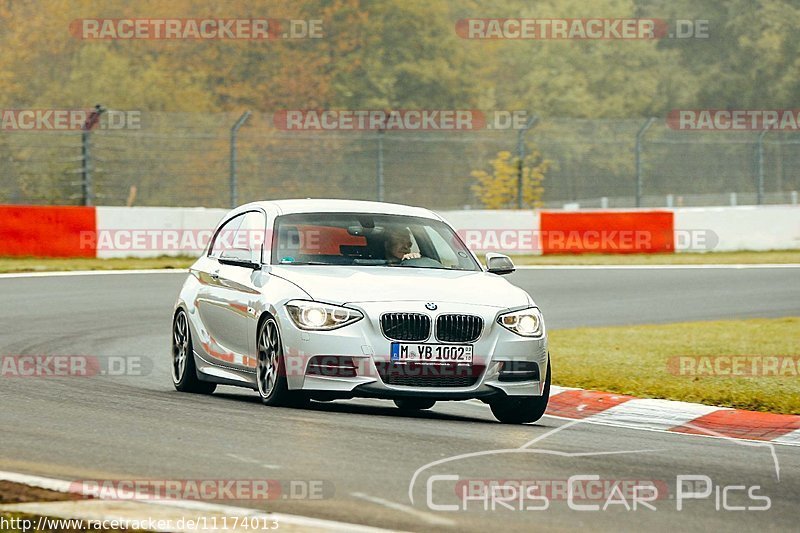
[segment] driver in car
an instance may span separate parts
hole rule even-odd
[[[385,244],[386,248],[386,258],[389,263],[399,263],[405,260],[416,259],[421,257],[420,253],[411,252],[412,243],[409,231],[404,228],[392,228],[387,231]]]

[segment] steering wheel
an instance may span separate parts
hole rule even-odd
[[[420,258],[407,259],[402,261],[401,265],[421,267],[433,267],[440,268],[444,266],[441,263],[433,259],[426,257],[418,257]]]

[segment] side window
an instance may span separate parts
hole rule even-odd
[[[451,246],[447,244],[447,243],[443,236],[433,228],[427,225],[425,229],[439,256],[439,260],[446,268],[455,268],[459,266],[459,260]]]
[[[262,263],[262,254],[265,241],[266,221],[264,214],[260,212],[250,212],[245,214],[243,221],[236,233],[234,240],[234,245],[235,255],[228,255],[233,258],[244,259],[256,263]]]
[[[266,220],[262,212],[248,212],[232,219],[221,228],[216,237],[209,257],[235,259],[260,263],[262,259],[262,252],[265,239],[265,232]]]
[[[224,251],[232,249],[235,235],[246,215],[242,214],[226,222],[215,236],[209,256],[215,258],[219,258]]]

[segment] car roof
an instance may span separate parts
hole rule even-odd
[[[440,216],[428,209],[391,203],[340,199],[287,199],[285,200],[263,201],[253,202],[237,209],[257,206],[269,211],[277,210],[279,215],[298,213],[331,212],[347,212],[402,215],[407,216],[412,216],[442,220]]]

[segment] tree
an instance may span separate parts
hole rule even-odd
[[[500,151],[496,158],[490,161],[491,171],[475,170],[471,174],[478,182],[471,188],[479,200],[487,209],[499,209],[516,207],[518,195],[520,161],[519,157],[508,151]],[[552,165],[553,161],[542,158],[541,153],[535,147],[529,155],[524,158],[522,166],[522,187],[523,205],[533,208],[539,208],[543,206],[544,182],[546,174]]]

